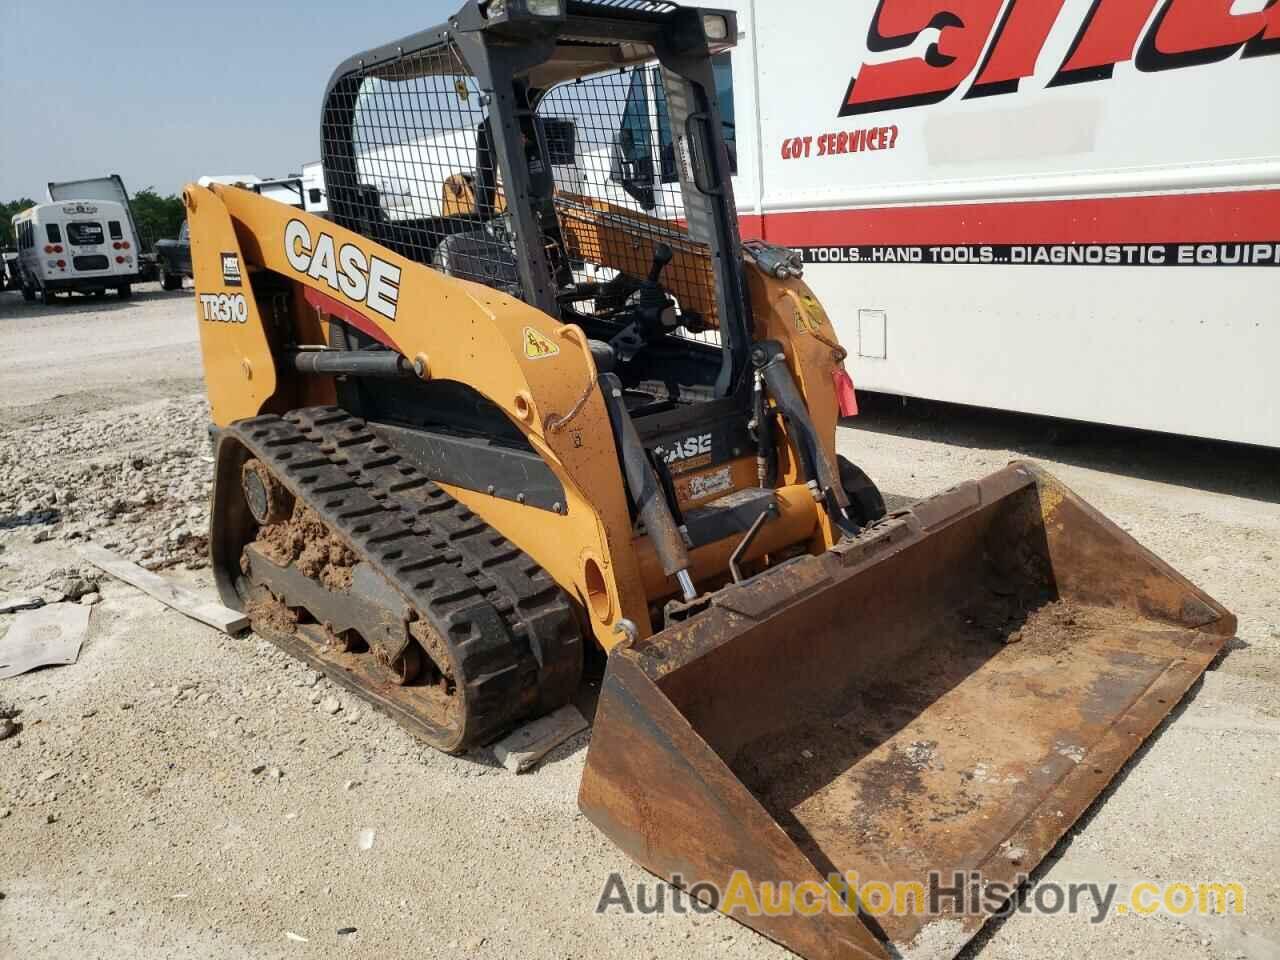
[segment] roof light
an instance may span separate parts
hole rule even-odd
[[[708,39],[712,41],[722,41],[727,40],[729,31],[727,18],[721,15],[704,15],[703,19],[704,31]]]
[[[493,22],[507,19],[509,15],[528,16],[544,18],[563,18],[565,14],[565,0],[491,0],[483,9],[485,18]]]

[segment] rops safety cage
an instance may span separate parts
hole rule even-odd
[[[711,57],[731,48],[738,33],[734,14],[642,0],[474,0],[445,25],[352,57],[332,77],[323,108],[321,151],[333,220],[415,261],[517,297],[609,344],[624,362],[653,340],[678,339],[685,353],[701,344],[703,364],[680,360],[665,389],[665,399],[743,396],[749,392],[750,312],[746,300],[731,174]],[[664,302],[654,303],[653,287],[660,276]]]

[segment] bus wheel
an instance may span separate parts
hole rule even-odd
[[[102,289],[96,289],[92,291],[92,296],[96,299],[100,299],[104,297],[106,293],[105,287]]]
[[[21,288],[23,300],[29,303],[36,301],[36,292],[33,286],[23,284]]]
[[[122,299],[127,299],[131,297],[132,292],[130,284],[122,284],[117,289],[118,296]]]

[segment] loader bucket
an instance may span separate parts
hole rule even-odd
[[[580,794],[583,812],[639,864],[806,958],[952,957],[979,930],[1008,893],[1030,874],[1190,688],[1234,633],[1235,617],[1051,477],[1027,464],[1018,464],[925,501],[826,554],[792,561],[716,595],[706,612],[611,654]],[[842,900],[831,876],[842,875],[855,895]]]

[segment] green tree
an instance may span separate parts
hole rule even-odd
[[[32,206],[37,202],[27,197],[7,203],[0,203],[0,248],[8,249],[15,246],[11,220],[13,216]]]
[[[153,187],[147,187],[132,194],[131,209],[138,228],[144,249],[149,249],[154,242],[159,239],[176,237],[182,222],[185,218],[185,209],[181,196],[171,195],[163,197],[157,193]]]

